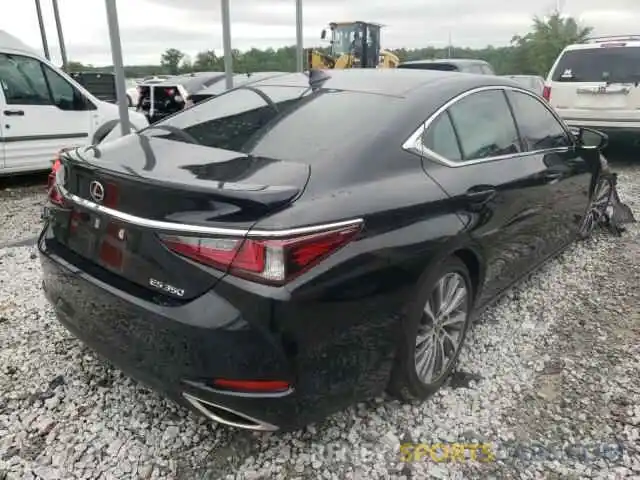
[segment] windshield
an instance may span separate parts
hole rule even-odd
[[[360,30],[356,25],[351,24],[349,25],[345,25],[337,26],[334,31],[333,41],[334,41],[332,48],[333,50],[333,54],[337,56],[350,53],[355,45],[354,43],[355,39],[355,32]]]
[[[342,158],[348,148],[367,144],[387,125],[379,120],[388,117],[397,103],[391,98],[380,95],[332,90],[321,90],[313,92],[307,87],[260,86],[258,91],[270,98],[277,110],[255,91],[242,87],[204,101],[173,116],[167,118],[143,130],[141,134],[176,141],[189,141],[186,136],[153,127],[166,126],[178,128],[202,145],[272,158],[313,163],[312,159]]]
[[[601,82],[634,83],[640,81],[640,47],[601,47],[596,49],[583,49],[566,51],[563,55],[553,73],[553,81],[562,82]]]

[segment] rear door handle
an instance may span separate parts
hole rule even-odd
[[[7,116],[24,116],[24,111],[20,110],[6,110],[2,113]]]

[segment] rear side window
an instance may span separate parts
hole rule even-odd
[[[462,160],[462,155],[458,143],[455,130],[448,112],[444,112],[432,122],[423,135],[422,141],[424,146],[430,150],[440,155],[448,160],[457,162]]]
[[[558,121],[540,101],[530,95],[523,93],[510,90],[507,94],[511,103],[522,138],[528,151],[542,150],[570,146],[571,142],[567,134],[562,126]]]
[[[503,90],[492,90],[471,94],[452,105],[449,110],[453,124],[459,136],[464,160],[475,160],[517,153],[521,151],[519,136]]]
[[[640,81],[640,47],[599,47],[594,48],[564,51],[552,75],[552,80],[558,82],[601,82],[606,81],[618,83],[634,83]]]

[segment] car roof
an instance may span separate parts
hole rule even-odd
[[[400,97],[404,97],[412,91],[426,85],[444,81],[456,83],[464,81],[458,72],[429,70],[395,69],[346,69],[325,71],[328,79],[320,84],[323,89],[333,89]],[[309,87],[309,77],[303,73],[288,73],[256,82],[251,85],[256,86],[280,86]],[[475,82],[480,77],[489,77],[486,75],[467,74]]]
[[[236,87],[255,83],[267,79],[289,74],[285,72],[256,72],[248,74],[233,74],[233,86]],[[222,81],[217,81],[212,84],[194,92],[195,95],[206,94],[213,95],[223,93],[226,89],[226,83]]]
[[[544,80],[544,78],[540,76],[536,75],[527,75],[518,74],[514,75],[505,75],[505,77],[510,78],[516,79],[519,78],[528,78]]]
[[[156,86],[173,86],[180,85],[186,89],[190,94],[203,88],[203,86],[210,85],[223,79],[225,74],[222,72],[199,72],[195,73],[174,76],[153,85]]]
[[[607,46],[614,45],[618,48],[633,47],[640,47],[640,35],[634,35],[636,36],[597,37],[591,40],[581,43],[568,45],[565,49],[565,51],[576,50],[582,50],[606,48]]]
[[[451,58],[447,59],[430,59],[418,60],[402,62],[402,64],[412,64],[416,65],[421,64],[454,64],[459,65],[482,64],[487,64],[487,62],[483,60],[475,59],[462,59]]]
[[[39,56],[36,50],[23,42],[18,38],[14,36],[3,30],[0,30],[0,51],[7,51],[9,50],[21,52],[33,55]]]

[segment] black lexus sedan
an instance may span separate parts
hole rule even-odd
[[[453,369],[472,319],[497,296],[582,234],[593,206],[601,136],[574,134],[541,98],[506,78],[441,71],[357,69],[289,74],[235,88],[167,118],[139,132],[93,147],[63,152],[52,173],[47,222],[38,242],[43,272],[43,287],[61,323],[81,340],[131,376],[214,421],[252,430],[292,430],[387,390],[406,400],[427,398],[443,384]]]

